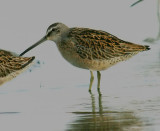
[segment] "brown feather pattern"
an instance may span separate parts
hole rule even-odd
[[[71,28],[71,29],[68,35],[70,37],[74,37],[72,38],[76,39],[75,46],[76,50],[80,57],[84,59],[96,60],[109,60],[116,57],[120,57],[127,58],[132,56],[142,51],[148,50],[149,49],[145,46],[132,43],[125,41],[124,41],[113,35],[109,33],[99,30],[95,30],[87,28]]]
[[[34,57],[21,57],[15,56],[11,53],[7,51],[3,50],[0,50],[0,78],[2,78],[8,76],[10,74],[23,69],[24,68],[34,60]]]

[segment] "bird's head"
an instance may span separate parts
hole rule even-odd
[[[55,23],[51,25],[48,27],[48,28],[45,36],[37,42],[28,48],[23,52],[19,55],[21,56],[24,55],[24,54],[34,48],[47,40],[50,40],[56,42],[61,39],[62,35],[67,31],[68,31],[69,28],[65,25],[61,23]]]
[[[65,25],[61,23],[53,23],[55,24],[50,25],[47,30],[46,35],[46,39],[48,40],[55,41],[56,42],[58,38],[59,40],[59,36],[60,38],[61,36],[64,32],[68,30],[68,27]]]

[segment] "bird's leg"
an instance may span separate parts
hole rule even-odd
[[[90,79],[89,92],[91,92],[91,90],[94,78],[93,73],[94,72],[90,71],[91,76]]]
[[[101,74],[98,70],[97,73],[98,82],[97,86],[98,92],[100,90],[100,86]]]

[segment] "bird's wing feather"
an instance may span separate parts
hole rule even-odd
[[[1,50],[0,51],[0,78],[2,78],[8,76],[8,75],[24,68],[30,63],[31,63],[34,58],[35,57],[19,57],[15,56],[11,53],[7,51]]]
[[[75,46],[80,57],[89,59],[108,60],[112,58],[117,57],[131,55],[137,53],[141,51],[144,51],[146,47],[141,45],[139,45],[124,41],[109,33],[103,31],[90,29],[86,28],[72,28],[70,32],[69,33],[70,37],[72,37],[78,41],[74,43],[76,43]]]

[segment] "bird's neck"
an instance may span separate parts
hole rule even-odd
[[[54,38],[54,42],[57,44],[61,43],[61,42],[66,40],[68,34],[68,30],[64,31],[62,32],[64,33],[60,33],[62,34],[57,37],[56,38],[55,40]]]

